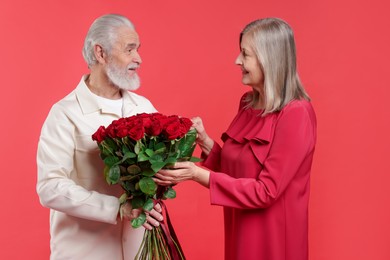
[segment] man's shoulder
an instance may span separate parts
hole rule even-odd
[[[86,76],[83,76],[81,80],[73,90],[72,90],[61,99],[56,102],[53,106],[54,107],[58,107],[62,108],[71,109],[77,107],[75,104],[79,103],[80,96],[84,96],[86,95],[82,93],[85,92],[85,88],[84,77]]]
[[[53,107],[62,107],[67,106],[72,103],[77,102],[76,92],[75,90],[77,89],[75,89],[73,90],[62,98],[56,102],[54,103]]]
[[[146,97],[136,93],[129,91],[126,92],[129,94],[131,100],[138,106],[153,106],[151,101],[147,98]]]
[[[53,117],[57,119],[62,118],[60,117],[65,117],[68,112],[76,107],[77,100],[74,89],[73,91],[68,94],[64,97],[56,102],[52,105],[49,112],[48,117]]]
[[[135,93],[131,91],[126,91],[130,96],[133,99],[137,101],[146,101],[150,102],[149,99],[146,98],[146,97],[139,94]]]
[[[135,105],[136,109],[131,113],[144,113],[142,112],[150,113],[155,112],[157,111],[150,100],[147,98],[139,94],[129,91],[127,91],[128,95],[128,99],[126,97],[124,103],[125,107],[133,107],[133,109]]]

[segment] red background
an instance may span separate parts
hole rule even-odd
[[[388,1],[330,0],[324,1],[302,0],[293,1],[207,0],[188,1],[178,0],[90,0],[36,1],[2,0],[0,4],[0,66],[2,92],[0,106],[2,126],[0,130],[1,141],[0,236],[0,259],[49,259],[49,210],[41,207],[35,192],[36,172],[35,155],[40,128],[52,104],[70,92],[88,70],[80,54],[84,37],[91,23],[97,16],[112,12],[124,14],[134,22],[140,35],[143,64],[140,72],[142,86],[138,93],[147,96],[162,113],[191,117],[198,115],[202,117],[210,135],[218,140],[235,114],[240,96],[249,89],[240,83],[241,72],[234,63],[238,50],[238,36],[243,26],[255,19],[268,16],[278,16],[289,22],[294,29],[297,43],[298,67],[303,82],[313,101],[318,117],[318,142],[313,168],[310,207],[310,260],[347,259],[390,259],[389,146],[390,114],[388,106],[390,92],[388,76],[390,52],[389,15],[390,8]],[[178,197],[168,203],[173,222],[188,259],[223,259],[222,209],[209,204],[208,190],[189,181],[177,187]]]

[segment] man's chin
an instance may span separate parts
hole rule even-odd
[[[135,76],[131,78],[131,79],[119,81],[117,82],[113,82],[112,80],[110,81],[120,89],[129,91],[133,91],[137,90],[140,86],[140,80],[138,76]]]
[[[106,72],[109,80],[112,84],[116,86],[120,89],[123,90],[132,91],[137,90],[140,86],[140,79],[137,73],[135,73],[130,76],[126,73],[126,74],[119,70],[114,67],[108,67]]]
[[[120,89],[130,91],[134,91],[138,89],[139,89],[140,85],[140,81],[138,80],[131,80],[133,81],[126,83],[128,84],[124,84],[120,86],[118,86]]]
[[[134,91],[138,89],[139,89],[140,85],[136,86],[129,86],[119,87],[120,89],[128,91]]]

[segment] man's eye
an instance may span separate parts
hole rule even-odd
[[[129,53],[129,54],[135,51],[138,52],[138,49],[134,48],[130,49],[129,50],[128,48],[127,53]]]

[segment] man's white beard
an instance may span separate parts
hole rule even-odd
[[[124,90],[128,90],[133,91],[139,88],[140,86],[140,80],[138,75],[135,71],[132,76],[129,76],[129,68],[134,67],[130,64],[129,67],[125,69],[118,68],[115,63],[111,61],[108,65],[106,71],[108,77],[112,84],[113,84],[119,88]]]

